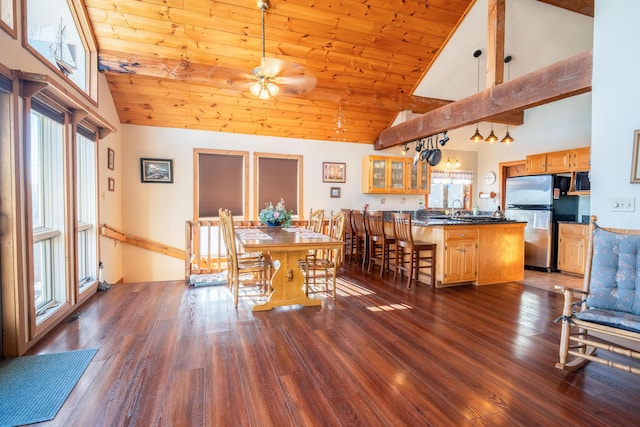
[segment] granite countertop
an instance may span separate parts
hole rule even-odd
[[[499,224],[503,224],[526,223],[526,221],[521,221],[502,218],[494,218],[490,216],[432,216],[419,220],[412,220],[412,225],[425,226],[459,226],[478,225]]]

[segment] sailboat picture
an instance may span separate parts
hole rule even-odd
[[[63,23],[61,17],[56,37],[56,41],[50,45],[49,49],[54,58],[56,64],[62,73],[63,73],[67,76],[71,75],[77,69],[74,58],[66,41],[65,31],[66,27]]]

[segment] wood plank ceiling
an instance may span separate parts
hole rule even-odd
[[[284,86],[276,97],[264,102],[249,92],[247,77],[260,62],[262,52],[261,13],[256,0],[85,0],[99,49],[99,62],[107,79],[121,123],[320,140],[340,140],[372,144],[384,129],[389,127],[399,112],[406,109],[421,114],[446,105],[451,101],[412,96],[413,90],[472,5],[474,0],[325,0],[318,2],[307,0],[270,0],[266,13],[265,38],[266,57],[280,59],[300,66],[317,78],[317,86],[308,93],[298,94]],[[345,135],[335,133],[335,116],[340,107],[346,118]]]

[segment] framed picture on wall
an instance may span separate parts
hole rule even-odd
[[[323,182],[332,183],[346,183],[346,163],[323,162]]]
[[[114,178],[108,178],[108,191],[113,192],[115,191],[115,182]]]
[[[115,154],[114,150],[110,148],[108,148],[107,165],[108,169],[113,170],[114,170]]]
[[[333,198],[340,198],[341,196],[341,188],[339,187],[331,187],[330,192],[330,197]]]
[[[640,154],[640,130],[634,130],[633,150],[632,161],[631,176],[630,183],[640,184],[640,158],[639,160]]]
[[[142,158],[140,159],[141,177],[141,182],[146,183],[173,183],[173,159],[164,159]]]

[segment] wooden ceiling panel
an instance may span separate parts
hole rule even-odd
[[[262,101],[248,93],[249,75],[261,62],[261,13],[255,0],[156,0],[85,0],[99,48],[99,61],[109,83],[120,119],[124,123],[128,123],[325,140],[335,140],[334,117],[340,105],[347,119],[345,140],[373,144],[380,132],[391,124],[398,112],[407,109],[422,113],[447,105],[450,101],[428,99],[411,96],[413,89],[474,0],[409,0],[399,1],[377,0],[327,0],[320,2],[305,0],[272,0],[266,13],[265,44],[266,56],[297,64],[315,75],[318,85],[312,90],[297,97],[285,84],[274,100]]]

